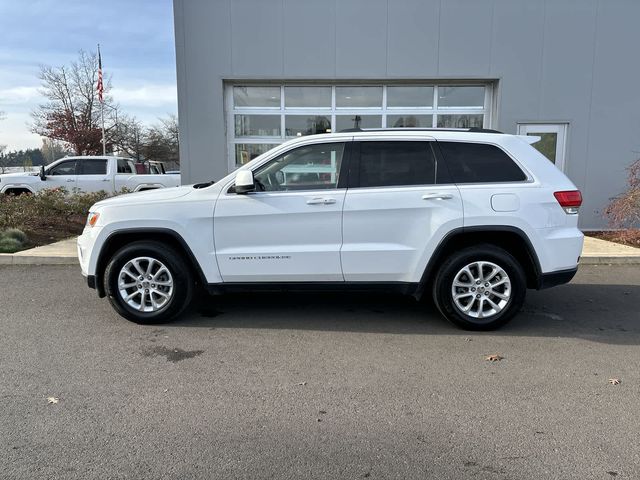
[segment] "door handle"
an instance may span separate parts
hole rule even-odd
[[[73,179],[67,179],[66,182],[75,182],[75,180]]]
[[[102,182],[108,182],[111,180],[109,179],[103,179]]]
[[[324,205],[335,204],[336,202],[337,201],[333,198],[329,198],[317,197],[315,198],[309,199],[305,202],[309,205]]]
[[[454,195],[447,193],[430,193],[428,194],[424,194],[422,197],[423,200],[438,199],[443,199],[441,200],[448,199],[452,199]]]

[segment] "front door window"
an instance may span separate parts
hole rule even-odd
[[[257,186],[259,191],[316,190],[323,189],[333,189],[337,188],[345,143],[327,143],[303,146],[288,152],[276,158],[257,170],[254,174]]]
[[[68,160],[70,161],[65,161],[58,164],[50,169],[47,174],[51,176],[74,176],[76,173],[76,160]]]

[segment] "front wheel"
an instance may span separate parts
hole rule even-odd
[[[165,323],[172,320],[183,312],[188,305],[193,294],[193,279],[189,268],[184,258],[169,246],[162,243],[150,241],[139,241],[123,247],[114,254],[105,270],[104,283],[108,299],[115,310],[122,316],[136,323],[147,324]]]
[[[522,267],[516,259],[505,250],[491,245],[480,245],[464,249],[454,254],[441,265],[435,278],[433,294],[436,305],[445,318],[461,328],[469,330],[493,330],[505,324],[521,309],[526,293],[526,278]]]

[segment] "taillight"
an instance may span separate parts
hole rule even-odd
[[[562,191],[554,192],[554,196],[560,205],[565,211],[568,214],[577,214],[580,207],[582,203],[582,198],[580,190],[573,190],[571,191]]]

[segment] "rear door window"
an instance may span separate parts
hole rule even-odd
[[[107,160],[95,159],[85,159],[80,162],[79,167],[79,175],[106,175],[107,171]]]
[[[358,186],[363,187],[429,185],[436,183],[437,167],[435,156],[430,141],[362,141],[360,145],[360,156],[358,173],[359,179]]]
[[[478,143],[456,142],[449,142],[437,141],[453,181],[458,184],[471,183],[518,182],[528,179],[526,175],[512,159],[501,149],[494,145]]]

